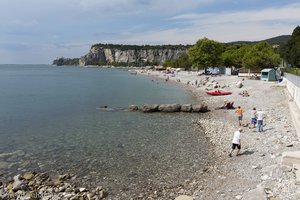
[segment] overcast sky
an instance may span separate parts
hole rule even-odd
[[[69,57],[80,57],[88,52],[92,44],[99,43],[132,44],[193,44],[199,39],[205,37],[222,42],[245,40],[253,41],[265,39],[281,35],[291,34],[294,28],[300,24],[300,0],[176,0],[0,0],[0,64],[37,64],[42,63],[51,64],[53,59],[60,56]]]

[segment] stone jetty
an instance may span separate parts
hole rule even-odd
[[[198,112],[202,113],[207,112],[209,111],[208,107],[204,104],[199,104],[195,105],[189,104],[181,104],[183,105],[177,104],[160,104],[162,105],[156,104],[144,104],[140,106],[134,105],[129,105],[128,107],[128,111],[138,111],[138,110],[145,113],[162,112],[169,113],[180,112]]]

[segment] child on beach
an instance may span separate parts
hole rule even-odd
[[[235,112],[236,113],[237,113],[239,124],[239,126],[243,125],[241,124],[243,116],[244,111],[239,105],[237,109]]]
[[[254,108],[250,111],[250,115],[251,119],[249,128],[251,128],[251,124],[253,129],[254,127],[255,129],[255,126],[257,122],[256,116],[257,112],[256,113],[256,108]]]
[[[231,158],[232,156],[233,151],[237,148],[237,154],[236,154],[238,157],[241,147],[241,136],[242,128],[239,128],[239,130],[235,132],[233,137],[232,144],[232,149],[229,155]]]

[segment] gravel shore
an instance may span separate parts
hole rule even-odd
[[[291,112],[289,106],[290,100],[285,87],[278,87],[277,83],[258,80],[252,80],[247,77],[227,76],[199,76],[195,73],[191,72],[180,72],[172,76],[163,74],[158,72],[147,72],[147,75],[166,79],[166,81],[172,81],[186,85],[188,89],[190,89],[198,96],[200,101],[204,101],[211,111],[203,117],[200,121],[194,121],[195,124],[199,124],[206,129],[206,133],[212,143],[215,147],[214,150],[217,157],[216,165],[212,167],[204,174],[201,183],[197,183],[198,187],[191,196],[196,200],[235,199],[252,199],[295,200],[300,199],[300,183],[297,179],[295,173],[296,169],[281,165],[282,153],[286,151],[296,151],[300,146],[295,127],[291,119]],[[230,157],[228,155],[231,149],[231,141],[234,133],[239,127],[237,117],[234,109],[228,110],[216,108],[222,105],[225,99],[228,101],[233,101],[235,107],[240,106],[245,110],[243,121],[242,144],[241,155]],[[262,109],[266,115],[266,120],[264,120],[264,132],[258,132],[256,128],[254,129],[247,127],[250,120],[250,110],[254,107],[257,109]],[[220,96],[208,96],[205,91],[216,89],[232,92],[232,95]],[[249,96],[245,97],[238,94],[247,89]],[[237,83],[242,83],[242,88],[237,87]]]

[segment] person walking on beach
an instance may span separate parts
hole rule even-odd
[[[264,112],[260,109],[261,110],[257,111],[256,115],[257,117],[258,131],[258,132],[262,132],[263,130],[263,121],[265,117],[265,116]]]
[[[237,110],[234,112],[237,113],[239,124],[239,126],[243,125],[241,124],[243,117],[244,110],[239,106],[238,106]]]
[[[256,115],[257,113],[256,108],[254,108],[250,111],[250,115],[251,119],[249,128],[251,128],[252,125],[252,129],[253,127],[254,129],[257,122]]]
[[[235,132],[233,137],[232,144],[232,149],[229,155],[231,158],[232,156],[233,151],[237,148],[237,154],[236,154],[238,157],[241,147],[241,132],[243,131],[242,128],[239,128],[238,131]]]

